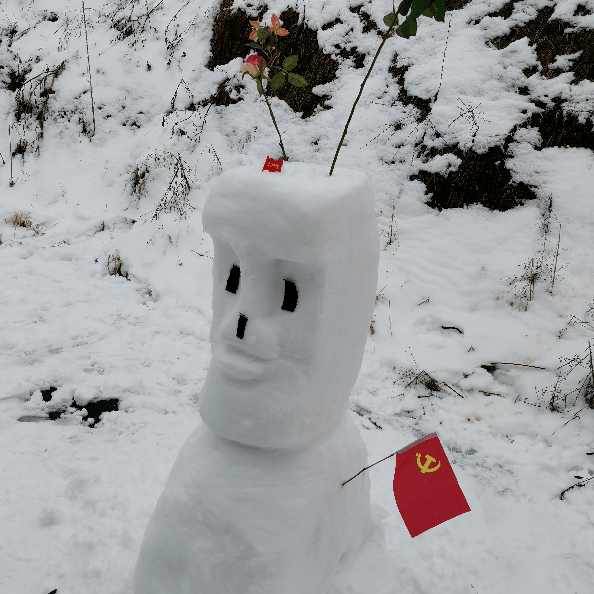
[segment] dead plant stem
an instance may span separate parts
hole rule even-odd
[[[9,186],[12,187],[16,184],[15,183],[13,177],[13,158],[12,149],[11,132],[11,128],[10,124],[8,128],[9,134],[9,140],[10,162],[10,179]]]
[[[262,86],[263,91],[263,95],[269,110],[270,114],[279,137],[280,146],[282,151],[284,162],[289,160],[286,154],[282,140],[281,134],[278,128],[277,123],[272,110],[265,91]]]
[[[566,492],[576,487],[582,487],[588,482],[593,479],[594,479],[594,476],[587,479],[578,482],[564,490],[560,495],[560,499],[564,501],[564,496]]]
[[[437,100],[437,98],[441,87],[443,76],[444,65],[445,61],[445,57],[447,49],[447,46],[449,35],[451,24],[451,19],[450,17],[449,23],[445,46],[442,61],[442,66],[439,86],[433,102],[434,104]]]
[[[559,222],[559,230],[558,241],[556,250],[555,259],[554,270],[552,279],[551,290],[553,289],[555,280],[556,273],[557,263],[559,253],[560,239],[561,225]]]
[[[387,39],[392,36],[392,32],[395,26],[398,26],[398,21],[396,20],[384,35],[381,43],[376,53],[369,69],[362,83],[357,97],[353,105],[335,154],[329,174],[330,177],[333,172],[338,155],[344,140],[347,134],[348,128],[358,102],[362,94],[365,85],[369,77],[379,55]]]
[[[93,131],[94,135],[96,131],[96,124],[94,106],[93,90],[92,83],[92,79],[90,61],[88,39],[86,19],[84,0],[82,2],[83,19],[85,30],[85,35],[87,55],[88,69],[90,88],[91,103],[92,107]]]
[[[590,341],[588,341],[588,349],[590,352],[590,374],[592,377],[592,388],[594,388],[594,365],[592,365],[592,345],[590,345]]]
[[[43,124],[45,120],[45,116],[48,103],[50,97],[52,93],[53,86],[57,77],[65,66],[65,60],[52,72],[52,80],[48,89],[46,90],[41,113],[38,119],[40,124],[41,128],[40,138],[43,138]],[[24,153],[23,158],[24,160]]]

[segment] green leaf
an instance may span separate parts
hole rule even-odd
[[[409,16],[396,31],[398,35],[408,40],[410,36],[416,35],[417,29],[417,24],[415,19],[411,19]]]
[[[426,17],[431,18],[433,18],[433,14],[430,8],[426,8],[421,14]]]
[[[445,0],[432,0],[429,7],[436,21],[445,22]]]
[[[412,9],[410,13],[409,18],[415,19],[419,17],[426,8],[426,0],[413,0],[412,5]]]
[[[263,90],[262,83],[261,79],[256,79],[257,85],[257,89],[259,93],[260,97],[262,95],[264,91]]]
[[[267,28],[262,27],[257,30],[257,37],[259,42],[262,43],[270,36],[270,33]]]
[[[289,71],[293,70],[296,66],[298,62],[298,56],[296,55],[292,55],[288,57],[283,61],[283,68],[288,71]]]
[[[244,45],[246,45],[257,50],[261,49],[261,45],[256,43],[252,41],[249,42]]]
[[[285,83],[285,75],[283,72],[279,72],[272,78],[271,83],[271,91],[275,91],[282,87]]]
[[[405,16],[408,12],[409,11],[412,4],[413,0],[402,0],[398,8],[398,12],[402,15]]]
[[[386,26],[391,27],[395,24],[397,23],[397,15],[393,13],[389,13],[391,14],[386,15],[383,20]]]
[[[288,76],[288,80],[290,84],[296,87],[304,87],[308,86],[308,82],[299,75],[291,72]]]

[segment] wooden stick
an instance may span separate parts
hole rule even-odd
[[[392,36],[392,31],[395,25],[399,25],[397,19],[394,24],[390,26],[388,30],[384,35],[381,43],[377,51],[370,67],[360,87],[359,93],[354,103],[335,154],[329,174],[330,177],[333,172],[338,155],[347,133],[348,127],[352,118],[354,111],[363,91],[363,89],[379,55],[387,39]]]
[[[368,466],[364,468],[355,475],[350,478],[342,484],[343,487],[348,483],[370,468],[398,454],[403,452],[424,440],[426,436],[424,436],[407,445],[403,448]]]
[[[96,124],[94,108],[94,101],[93,94],[92,79],[90,63],[89,51],[87,29],[86,18],[84,0],[82,2],[83,19],[85,30],[86,47],[87,51],[88,71],[89,75],[90,89],[92,108],[93,130],[94,135],[96,131]]]
[[[282,152],[284,161],[288,161],[288,157],[286,155],[281,135],[279,130],[274,116],[265,91],[263,87],[262,88],[264,97],[270,113],[272,119],[277,132],[279,137],[280,145]]]
[[[506,362],[492,362],[491,365],[503,364],[508,365],[522,366],[527,367],[545,370],[547,370],[547,368],[537,366],[522,364]]]

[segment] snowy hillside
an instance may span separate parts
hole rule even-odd
[[[132,574],[145,527],[183,442],[201,422],[196,403],[210,362],[212,242],[202,229],[201,212],[213,179],[222,172],[282,156],[267,106],[248,77],[241,79],[250,19],[270,22],[272,12],[280,16],[301,59],[297,71],[311,83],[307,89],[280,89],[270,99],[289,159],[330,166],[346,120],[385,29],[382,19],[393,7],[386,0],[283,0],[261,7],[246,0],[200,0],[89,0],[83,5],[69,0],[3,0],[0,6],[0,346],[0,592],[14,594],[131,594]],[[392,496],[393,459],[370,469],[372,507],[386,534],[374,533],[358,557],[334,575],[323,594],[547,594],[592,592],[594,577],[594,412],[594,375],[589,348],[594,342],[594,1],[569,0],[457,0],[448,4],[444,23],[421,17],[416,37],[389,39],[377,60],[354,115],[336,166],[365,171],[374,185],[381,249],[376,305],[361,370],[349,406],[374,462],[425,434],[437,431],[472,510],[411,540]]]

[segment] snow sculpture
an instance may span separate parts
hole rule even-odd
[[[341,484],[366,465],[366,447],[347,411],[348,398],[359,371],[374,304],[379,253],[373,191],[365,174],[340,169],[330,178],[322,167],[286,162],[281,173],[263,172],[251,166],[228,171],[215,181],[203,212],[203,225],[214,241],[212,359],[200,400],[200,411],[204,422],[183,445],[144,535],[135,573],[135,594],[318,594],[340,558],[358,549],[370,525],[369,480],[365,474],[342,489]]]

